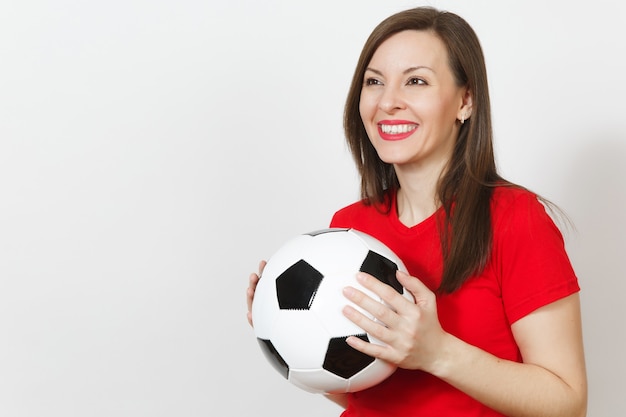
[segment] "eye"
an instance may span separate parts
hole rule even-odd
[[[364,82],[364,85],[369,86],[378,85],[382,85],[382,82],[374,78],[366,78]]]
[[[411,77],[407,82],[408,85],[428,85],[426,81],[420,78],[416,77]]]

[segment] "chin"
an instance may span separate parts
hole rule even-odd
[[[402,151],[398,149],[394,150],[386,149],[380,149],[380,147],[377,151],[379,158],[384,162],[390,164],[402,164],[410,162],[412,158],[407,154],[406,150]]]

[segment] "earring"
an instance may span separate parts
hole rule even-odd
[[[462,115],[461,118],[461,124],[464,124],[465,120],[465,115]]]

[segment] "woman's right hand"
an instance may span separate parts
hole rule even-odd
[[[249,285],[247,289],[246,295],[247,303],[247,319],[250,325],[253,326],[252,317],[252,305],[257,284],[266,265],[266,261],[262,260],[259,264],[258,273],[252,273],[249,278]]]

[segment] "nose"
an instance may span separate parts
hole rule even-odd
[[[406,105],[400,91],[399,92],[398,88],[387,86],[384,91],[380,99],[379,104],[379,108],[386,113],[392,114],[399,110],[406,108]]]

